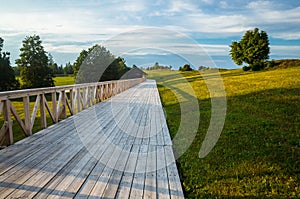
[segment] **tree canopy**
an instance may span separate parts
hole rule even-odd
[[[179,67],[179,71],[193,71],[193,70],[190,66],[189,64],[185,64],[183,67]]]
[[[264,61],[268,59],[269,59],[270,48],[269,47],[269,41],[267,33],[265,31],[261,31],[260,32],[258,28],[253,29],[255,30],[249,30],[247,31],[239,42],[235,41],[234,40],[230,46],[231,50],[230,51],[230,55],[232,59],[237,65],[241,65],[244,63],[248,64],[249,69],[255,70],[259,70],[263,68],[264,66]],[[245,70],[248,67],[244,67]]]
[[[8,52],[2,52],[2,50],[4,41],[0,36],[0,91],[5,91],[9,90],[16,89],[19,87],[19,82],[16,80],[14,71],[10,64],[10,53]]]
[[[22,88],[36,88],[41,87],[54,86],[53,76],[53,72],[49,66],[49,60],[45,50],[40,39],[39,35],[27,36],[23,41],[23,45],[20,49],[21,53],[20,54],[20,58],[16,60],[16,64],[20,67],[20,73],[22,81]]]
[[[125,73],[130,69],[126,66],[124,58],[119,57],[115,58],[113,54],[108,50],[104,47],[99,45],[95,45],[87,50],[83,50],[75,61],[73,69],[74,69],[74,74],[76,78],[76,83],[82,83],[102,81],[115,80],[119,79]]]
[[[172,68],[172,66],[167,66],[159,65],[159,64],[157,61],[153,66],[145,68],[147,69],[145,70],[171,70]]]

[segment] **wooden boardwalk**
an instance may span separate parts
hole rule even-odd
[[[0,151],[0,198],[127,198],[184,198],[172,149],[172,145],[161,104],[158,91],[154,80],[148,80],[113,97],[109,100],[102,102],[45,129],[19,142]]]

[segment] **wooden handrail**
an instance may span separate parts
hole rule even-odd
[[[110,97],[126,90],[146,80],[143,78],[138,78],[136,79],[131,79],[111,81],[90,83],[62,86],[42,88],[29,89],[0,92],[0,115],[3,114],[4,123],[0,129],[0,147],[6,141],[7,146],[14,143],[13,136],[13,130],[12,126],[13,122],[12,115],[26,136],[32,135],[32,131],[38,109],[40,113],[41,128],[47,128],[46,111],[48,112],[53,123],[57,123],[59,120],[67,118],[67,109],[73,115]],[[20,116],[13,104],[10,100],[23,98],[24,121]],[[30,96],[36,96],[34,106],[31,112],[30,108]],[[51,98],[52,108],[48,103],[44,94],[48,94]]]

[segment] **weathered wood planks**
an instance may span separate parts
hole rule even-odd
[[[81,112],[43,130],[19,142],[0,151],[0,198],[136,198],[184,198],[172,149],[172,145],[156,85],[154,80],[147,81],[116,95],[109,100],[95,105]],[[94,90],[90,90],[95,95],[99,95]],[[25,129],[27,129],[25,120]]]
[[[38,108],[40,113],[41,128],[47,128],[47,122],[46,113],[48,113],[54,124],[60,120],[67,118],[67,110],[73,115],[99,102],[109,98],[131,87],[144,81],[146,78],[138,78],[136,79],[129,79],[112,81],[81,84],[55,87],[18,90],[14,91],[0,92],[0,114],[3,114],[4,118],[4,122],[0,127],[2,133],[0,133],[0,146],[5,144],[10,145],[14,143],[11,113],[16,121],[24,132],[25,136],[29,136],[32,135],[32,130],[37,114]],[[19,98],[23,98],[23,102],[25,121],[23,121],[15,109],[11,100],[15,100]],[[35,98],[35,103],[33,107],[32,114],[30,114],[30,96]],[[45,95],[51,96],[52,110],[50,107],[46,99]],[[57,101],[57,92],[59,96]],[[106,90],[102,88],[106,86]],[[2,128],[3,125],[6,128]]]

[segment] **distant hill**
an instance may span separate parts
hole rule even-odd
[[[300,66],[300,59],[284,59],[282,60],[274,60],[274,68],[282,68],[295,67]]]

